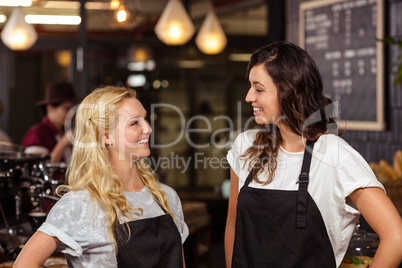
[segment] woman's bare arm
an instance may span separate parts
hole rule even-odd
[[[385,193],[379,188],[373,187],[371,188],[363,188],[355,190],[349,197],[350,197],[372,229],[379,235],[380,241],[380,245],[369,268],[397,268],[402,261],[402,220],[394,205]]]
[[[14,264],[13,268],[40,268],[45,261],[50,257],[60,243],[60,241],[56,238],[39,231],[37,231],[28,241],[18,256]]]
[[[238,189],[239,179],[231,167],[230,172],[230,189],[229,202],[227,220],[225,232],[225,251],[226,267],[229,268],[231,267],[232,258],[234,241],[235,234],[236,212],[237,205]]]

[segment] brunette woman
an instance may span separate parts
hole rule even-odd
[[[227,157],[231,167],[231,184],[228,215],[225,238],[225,248],[227,267],[318,268],[339,267],[361,213],[379,237],[380,244],[370,268],[398,267],[402,259],[402,222],[399,214],[362,156],[336,134],[337,127],[333,118],[335,111],[331,100],[324,96],[321,76],[312,58],[302,48],[287,42],[275,42],[259,49],[252,55],[247,70],[250,87],[245,100],[252,105],[256,122],[265,128],[258,130],[250,130],[240,134],[236,139]]]

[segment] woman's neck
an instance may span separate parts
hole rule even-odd
[[[281,134],[282,140],[281,146],[287,151],[292,152],[300,152],[304,151],[305,147],[306,139],[303,137],[290,131],[287,127],[281,124],[282,125],[278,125]]]
[[[144,188],[144,184],[138,173],[137,167],[135,163],[131,163],[127,165],[126,161],[118,160],[116,161],[111,161],[115,172],[123,181],[124,182],[123,189],[125,191],[134,192],[142,190]]]

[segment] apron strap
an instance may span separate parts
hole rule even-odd
[[[245,184],[244,182],[244,186],[246,186],[247,187],[251,181],[252,179],[251,172],[250,172],[246,179]]]
[[[306,226],[306,217],[307,203],[308,191],[307,191],[309,180],[309,176],[310,166],[312,155],[314,145],[314,141],[307,140],[304,153],[302,167],[298,182],[299,186],[297,197],[297,210],[296,227],[299,229],[304,229]]]

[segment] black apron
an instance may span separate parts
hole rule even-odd
[[[183,262],[181,237],[172,217],[161,207],[165,214],[157,217],[138,220],[128,222],[131,233],[130,239],[127,242],[128,236],[125,224],[120,224],[115,234],[118,248],[117,261],[119,268],[159,268],[163,267],[170,268],[183,268]]]
[[[304,154],[302,168],[298,183],[299,191],[270,190],[253,188],[248,186],[252,178],[248,176],[244,185],[239,192],[238,198],[235,237],[232,261],[232,267],[250,267],[263,268],[267,267],[278,268],[329,268],[336,267],[335,256],[320,211],[307,191],[312,151],[315,143],[308,140]]]

